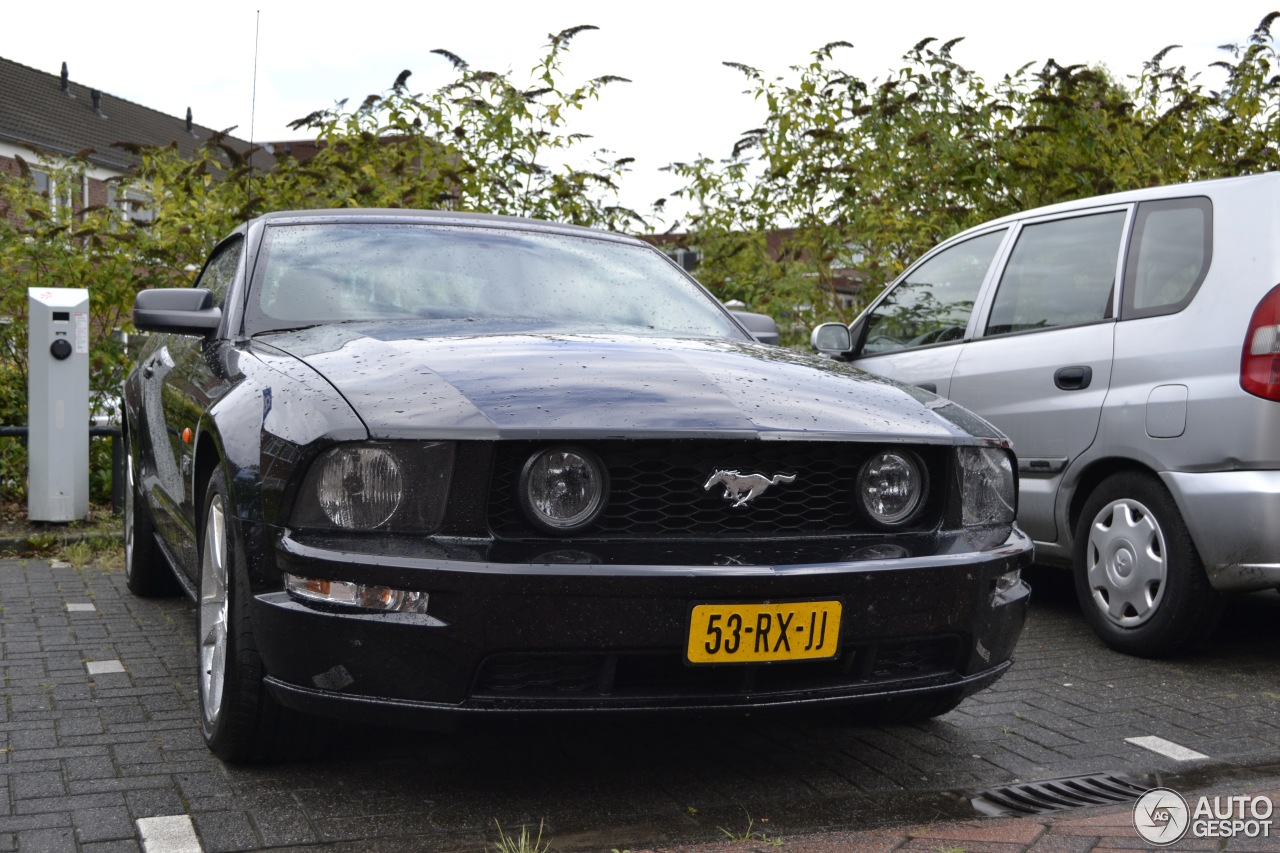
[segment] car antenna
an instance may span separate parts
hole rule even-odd
[[[253,178],[253,166],[252,161],[254,153],[256,107],[256,90],[258,71],[259,37],[260,23],[260,10],[255,10],[255,28],[254,51],[251,98],[251,112],[249,142],[247,162],[248,169],[247,180],[246,224],[251,217],[253,200],[252,190]]]

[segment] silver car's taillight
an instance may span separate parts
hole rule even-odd
[[[1270,291],[1259,303],[1253,313],[1245,336],[1240,371],[1240,384],[1245,391],[1256,396],[1273,401],[1280,401],[1280,285]]]

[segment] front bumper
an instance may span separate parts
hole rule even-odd
[[[404,724],[431,712],[696,710],[875,701],[895,696],[968,696],[995,681],[1008,667],[1026,616],[1029,588],[1022,582],[997,592],[997,579],[1032,563],[1031,542],[1017,529],[1002,545],[984,551],[839,562],[777,565],[689,566],[580,563],[513,564],[405,556],[376,558],[307,545],[283,535],[275,554],[280,569],[303,576],[354,580],[428,592],[428,614],[379,614],[334,610],[301,603],[282,592],[259,592],[251,603],[252,626],[273,694],[284,704],[314,713]],[[759,603],[833,599],[843,603],[839,651],[834,660],[748,664],[691,665],[684,661],[692,607],[706,602]]]

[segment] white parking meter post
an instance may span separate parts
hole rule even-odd
[[[70,521],[87,518],[89,507],[89,295],[86,289],[32,288],[28,290],[29,345],[28,350],[28,518],[34,521]]]

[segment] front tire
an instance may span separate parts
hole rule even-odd
[[[1210,586],[1201,560],[1174,501],[1164,486],[1152,477],[1136,472],[1122,472],[1105,479],[1086,501],[1078,523],[1074,548],[1074,573],[1078,599],[1089,623],[1106,644],[1117,651],[1144,657],[1163,657],[1183,652],[1207,638],[1216,625],[1223,609],[1222,597]]]
[[[241,553],[232,530],[233,512],[220,469],[212,472],[202,505],[204,518],[200,538],[199,587],[197,625],[198,682],[203,736],[210,750],[224,761],[239,763],[300,757],[318,748],[314,720],[279,706],[264,686],[264,669],[255,644],[249,609],[250,596]]]

